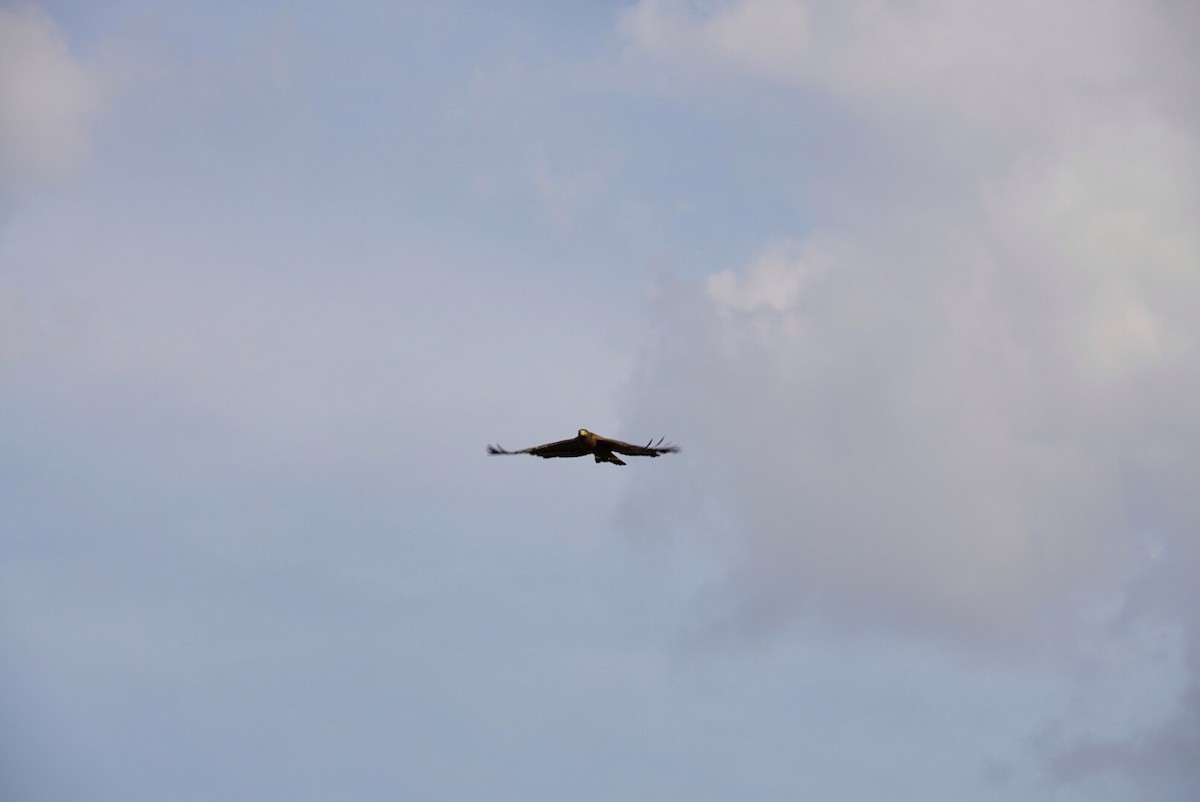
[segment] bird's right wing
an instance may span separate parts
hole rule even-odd
[[[660,438],[657,442],[651,441],[644,446],[636,445],[608,438],[600,438],[599,442],[615,452],[629,456],[643,456],[656,457],[661,454],[678,452],[680,447],[670,444],[664,444],[664,438]]]
[[[488,454],[529,454],[544,458],[567,457],[579,457],[590,453],[585,441],[581,438],[578,437],[541,445],[516,451],[509,451],[497,446],[488,445]]]

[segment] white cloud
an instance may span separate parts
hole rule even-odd
[[[100,103],[99,83],[85,66],[73,59],[53,21],[40,11],[30,8],[22,10],[0,9],[0,176],[58,175],[76,165],[86,156],[88,148],[87,122]]]
[[[1115,0],[1047,4],[1029,0],[998,4],[927,0],[921,2],[738,0],[710,5],[671,0],[642,0],[622,14],[619,27],[632,55],[707,74],[726,72],[781,82],[833,97],[847,109],[893,131],[907,130],[946,149],[971,148],[986,156],[994,146],[1013,147],[1055,136],[1057,127],[1119,111],[1122,121],[1147,113],[1149,103],[1194,115],[1199,111],[1193,89],[1200,70],[1187,54],[1200,22],[1189,8]]]
[[[835,622],[923,631],[955,643],[1043,645],[1060,653],[1088,638],[1108,638],[1113,616],[1136,619],[1151,609],[1129,588],[1159,586],[1154,613],[1181,625],[1195,650],[1200,649],[1199,596],[1175,578],[1181,564],[1198,573],[1200,510],[1190,499],[1200,478],[1200,428],[1193,423],[1200,398],[1200,122],[1181,75],[1196,75],[1198,60],[1180,23],[1195,20],[1166,6],[1113,0],[1095,3],[788,3],[742,0],[707,8],[645,0],[622,17],[632,56],[685,76],[740,75],[744,94],[760,79],[796,87],[797,104],[820,96],[861,129],[808,155],[829,176],[856,175],[865,160],[885,166],[876,181],[844,186],[836,208],[808,198],[820,225],[785,250],[768,242],[740,268],[709,275],[704,294],[677,288],[666,293],[659,344],[646,358],[645,375],[662,377],[654,403],[684,416],[679,439],[703,465],[694,479],[710,506],[724,510],[732,555],[723,596],[740,630],[764,629],[803,611]],[[1179,722],[1194,720],[1194,692],[1151,744],[1180,749]],[[1078,612],[1104,599],[1117,610],[1103,623],[1079,624]],[[721,82],[694,81],[694,96],[710,100]],[[927,183],[947,177],[944,188],[931,195]]]
[[[795,243],[779,242],[766,249],[745,272],[744,280],[740,280],[734,271],[725,270],[710,276],[706,283],[706,290],[709,297],[720,305],[745,312],[768,306],[780,312],[792,306],[812,271],[798,252]]]
[[[857,205],[871,216],[850,214],[835,231],[817,231],[806,240],[770,243],[740,271],[724,270],[709,276],[700,313],[706,331],[678,346],[699,351],[720,342],[710,373],[720,383],[720,370],[754,371],[775,397],[799,392],[798,405],[856,390],[891,442],[863,448],[875,467],[894,456],[900,481],[915,480],[898,462],[913,459],[938,474],[930,494],[963,480],[960,494],[928,500],[930,524],[958,517],[1004,532],[1004,551],[1016,554],[1040,516],[1027,508],[1050,472],[1078,490],[1079,515],[1107,494],[1104,464],[1136,445],[1124,439],[1151,410],[1131,399],[1146,376],[1179,377],[1196,357],[1198,329],[1193,319],[1200,241],[1194,222],[1199,208],[1200,147],[1193,130],[1153,114],[1152,87],[1121,83],[1142,69],[1116,24],[1133,31],[1154,27],[1130,6],[1108,2],[1095,35],[1073,38],[1068,47],[1092,53],[1112,48],[1123,65],[1095,73],[1091,85],[1076,80],[1090,68],[1071,58],[1052,57],[1062,23],[1052,11],[1046,28],[1027,4],[999,14],[986,5],[861,3],[844,12],[824,5],[741,1],[714,10],[707,18],[649,1],[626,13],[625,28],[643,48],[670,53],[664,42],[683,40],[718,65],[732,53],[778,47],[779,30],[794,30],[797,48],[818,37],[827,53],[854,52],[866,38],[894,57],[903,77],[882,68],[861,80],[867,89],[904,84],[907,91],[941,98],[943,73],[977,53],[996,91],[1021,95],[1026,67],[1040,77],[1047,100],[1070,108],[1093,91],[1110,99],[1094,116],[1069,122],[1046,134],[1037,148],[1010,143],[1010,157],[984,168],[974,163],[949,199],[931,201],[903,179],[876,185]],[[785,71],[858,104],[862,98],[836,77],[852,60],[848,54],[824,69]],[[961,496],[980,492],[997,503],[987,514]],[[882,143],[893,160],[913,155],[908,144]],[[922,44],[916,66],[903,56],[911,40]],[[815,156],[850,163],[857,155],[845,150]],[[916,120],[931,129],[947,122],[938,117]],[[901,494],[894,502],[906,507],[921,495]],[[1004,127],[987,135],[1003,141],[1014,129]],[[1124,117],[1126,99],[1146,102]],[[1032,62],[1011,56],[1013,51],[1034,53]],[[968,119],[952,133],[970,134]],[[1083,431],[1081,420],[1101,428]]]

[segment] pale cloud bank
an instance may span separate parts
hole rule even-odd
[[[1200,424],[1200,128],[1191,95],[1199,61],[1187,43],[1197,18],[1167,3],[797,3],[751,0],[707,6],[644,0],[621,18],[630,60],[676,76],[675,90],[703,100],[721,92],[716,75],[735,76],[747,93],[760,81],[794,88],[797,104],[817,98],[843,110],[858,134],[810,153],[830,187],[868,161],[885,166],[875,180],[850,185],[805,238],[764,243],[743,268],[710,274],[701,293],[678,288],[666,293],[658,343],[646,356],[645,373],[662,383],[656,402],[685,418],[681,441],[703,444],[699,490],[735,522],[724,590],[738,629],[767,630],[802,612],[855,626],[901,628],[992,648],[1067,652],[1090,637],[1120,642],[1119,622],[1168,620],[1181,627],[1194,669],[1200,641],[1200,593],[1183,577],[1199,573]],[[1184,785],[1200,780],[1194,693],[1181,699],[1177,715],[1140,741],[1065,740],[1060,775],[1166,765]],[[807,208],[823,206],[801,185]]]
[[[37,9],[0,10],[0,177],[57,175],[77,165],[88,153],[88,121],[100,104],[100,88],[96,77],[70,54],[54,22]]]
[[[1178,4],[1108,0],[1047,4],[1024,0],[1001,5],[930,0],[923,2],[790,2],[786,0],[743,0],[716,4],[707,15],[696,9],[707,6],[675,0],[643,0],[624,13],[619,28],[636,50],[702,71],[735,71],[825,92],[879,121],[951,124],[978,140],[996,136],[1010,142],[1021,133],[1047,133],[1049,117],[1120,111],[1122,116],[1151,111],[1153,104],[1196,110],[1191,94],[1198,68],[1188,54],[1189,34],[1200,22],[1195,11]]]
[[[779,242],[770,246],[759,255],[751,266],[745,270],[742,280],[733,270],[724,270],[710,276],[706,283],[706,290],[709,297],[725,308],[742,311],[752,311],[760,307],[767,306],[781,312],[793,306],[800,292],[809,279],[812,271],[808,263],[801,259],[794,244],[786,242]]]

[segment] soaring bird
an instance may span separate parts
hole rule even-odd
[[[545,458],[568,457],[581,457],[589,454],[593,455],[596,463],[607,462],[619,465],[626,465],[615,453],[631,456],[657,457],[661,454],[679,452],[679,447],[669,444],[663,445],[663,438],[656,442],[648,442],[646,446],[640,446],[600,436],[581,428],[576,437],[516,451],[509,451],[497,446],[488,445],[488,454],[529,454]]]

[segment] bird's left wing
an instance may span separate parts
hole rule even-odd
[[[680,450],[677,446],[670,444],[663,444],[663,437],[656,442],[650,441],[644,446],[633,445],[622,441],[602,437],[598,439],[598,445],[604,446],[614,452],[630,456],[643,456],[656,457],[665,453],[674,453]]]
[[[583,439],[578,437],[514,451],[509,451],[497,446],[488,445],[488,454],[529,454],[545,458],[564,457],[579,457],[590,453]]]

